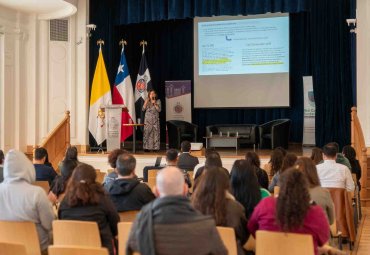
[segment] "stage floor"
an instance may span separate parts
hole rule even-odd
[[[137,160],[136,172],[137,176],[142,177],[143,175],[143,168],[146,166],[154,166],[157,156],[162,156],[162,160],[161,164],[165,164],[165,150],[161,150],[157,152],[146,152],[139,150],[134,155]],[[239,148],[237,154],[234,148],[215,148],[220,153],[224,167],[230,171],[233,164],[236,159],[243,159],[247,151],[253,151],[253,148]],[[88,153],[84,154],[79,154],[79,159],[81,162],[89,164],[102,171],[105,172],[109,169],[111,169],[107,161],[108,154],[96,153]],[[312,147],[303,147],[298,144],[293,144],[289,146],[288,152],[294,153],[298,156],[310,156]],[[260,157],[261,161],[261,167],[269,161],[272,150],[260,150],[256,149],[256,151]],[[193,155],[198,156],[200,162],[203,163],[205,160],[204,156],[199,156],[200,152],[194,151]]]

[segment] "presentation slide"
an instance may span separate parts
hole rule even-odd
[[[289,15],[280,13],[259,15],[204,17],[194,19],[194,108],[257,108],[290,107],[289,74],[290,65],[289,24]]]
[[[272,18],[235,20],[227,21],[199,22],[198,27],[199,75],[217,75],[240,74],[267,73],[276,73],[289,72],[289,17],[274,17]]]

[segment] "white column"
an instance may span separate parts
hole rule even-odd
[[[364,134],[366,146],[369,147],[370,145],[370,71],[369,73],[370,67],[370,0],[357,0],[357,102],[358,114]]]

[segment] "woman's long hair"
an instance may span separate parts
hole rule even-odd
[[[282,164],[280,171],[280,173],[282,173],[289,168],[293,167],[297,160],[297,156],[293,153],[287,153],[284,158]]]
[[[284,157],[283,153],[279,150],[276,150],[276,149],[272,152],[271,157],[271,158],[269,162],[271,165],[271,170],[270,175],[274,175],[278,172],[279,172],[282,166],[283,161]]]
[[[310,158],[306,157],[302,157],[298,159],[296,163],[296,168],[303,172],[305,175],[307,179],[309,186],[309,188],[313,188],[319,186],[320,186],[320,182],[317,171],[316,166],[312,160]]]
[[[71,160],[78,161],[78,151],[76,147],[74,146],[69,146],[66,151],[65,153],[65,157],[64,160]]]
[[[351,145],[347,145],[343,147],[342,152],[344,155],[349,161],[352,167],[355,164],[356,160],[356,152],[352,146]]]
[[[279,194],[277,199],[276,212],[276,219],[277,223],[283,231],[288,232],[296,229],[302,226],[305,218],[310,206],[310,195],[308,189],[308,183],[305,175],[299,170],[294,168],[290,168],[280,175],[279,179],[280,185],[280,189]]]
[[[229,188],[229,180],[227,175],[223,169],[219,167],[208,167],[205,171],[195,191],[192,196],[192,203],[194,208],[198,210],[205,215],[212,215],[216,221],[216,225],[221,225],[221,226],[226,224],[226,192]]]
[[[90,165],[81,163],[74,170],[72,175],[68,183],[66,191],[66,195],[65,197],[69,206],[73,207],[89,205],[94,205],[98,204],[100,200],[102,195],[104,195],[104,191],[101,185],[96,182],[96,172],[94,168]]]
[[[260,186],[255,172],[257,167],[253,165],[246,160],[236,160],[233,165],[231,172],[231,177],[230,181],[232,193],[238,202],[239,202],[244,206],[247,219],[249,219],[255,207],[261,199],[261,195]]]
[[[313,147],[311,153],[311,157],[310,157],[312,161],[313,161],[315,165],[317,165],[321,162],[323,161],[322,149],[321,149],[317,147]]]

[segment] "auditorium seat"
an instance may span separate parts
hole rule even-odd
[[[54,245],[48,247],[48,255],[108,255],[109,253],[107,249],[106,248],[88,247],[81,246],[63,245]]]
[[[49,182],[47,181],[36,181],[32,183],[33,185],[41,187],[46,193],[47,194],[49,193],[50,189]]]
[[[237,247],[235,233],[234,229],[229,227],[223,227],[217,226],[217,229],[224,244],[227,250],[229,255],[237,255]]]
[[[122,222],[118,223],[118,231],[119,253],[117,254],[122,255],[126,255],[126,246],[129,236],[132,227],[132,223],[130,222]]]
[[[119,212],[120,220],[122,222],[133,222],[136,218],[137,214],[141,211],[139,210],[133,210],[131,211]]]
[[[53,223],[53,236],[55,245],[77,245],[93,247],[101,247],[101,241],[98,226],[96,222],[81,221],[67,220],[54,220]]]
[[[260,230],[256,232],[256,255],[311,255],[315,255],[312,236],[308,234],[303,234],[287,233],[281,232],[265,231]]]
[[[0,242],[14,242],[15,240],[19,243],[24,244],[26,249],[27,255],[39,255],[41,254],[39,241],[37,232],[35,224],[32,222],[0,221]]]
[[[288,146],[290,131],[291,120],[289,119],[277,119],[279,120],[274,120],[263,124],[259,126],[259,132],[260,140],[259,138],[260,147],[263,149],[272,149],[272,150],[278,147],[282,147],[288,150]]]
[[[197,140],[198,126],[194,124],[185,121],[177,120],[171,120],[166,122],[167,126],[169,144],[169,148],[180,149],[181,142],[185,140],[189,141],[190,142],[196,142]]]
[[[149,169],[151,170],[148,170],[148,182],[147,182],[150,188],[152,189],[156,184],[156,179],[157,175],[160,170],[153,169]]]
[[[103,172],[102,172],[98,169],[96,169],[96,181],[97,183],[101,183],[101,185],[104,181],[104,178],[106,174]]]
[[[4,242],[0,242],[0,254],[3,255],[27,255],[26,249],[24,244],[16,243]],[[18,240],[14,240],[15,242]]]

